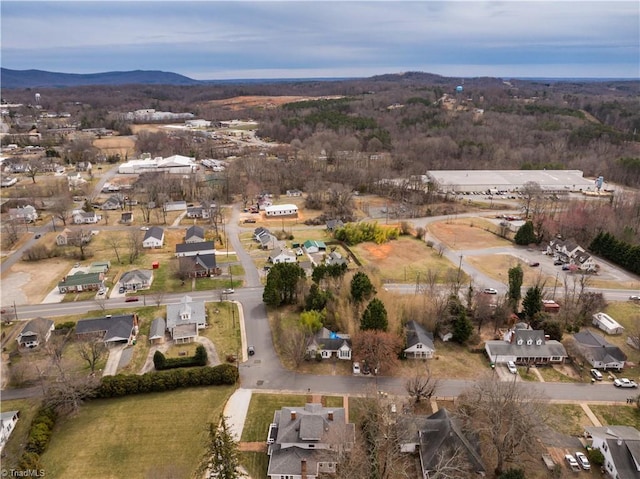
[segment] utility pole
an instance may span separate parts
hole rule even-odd
[[[552,299],[555,300],[555,298],[557,283],[558,279],[559,271],[558,271],[555,279],[553,292]]]

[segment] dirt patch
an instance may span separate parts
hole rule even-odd
[[[213,100],[206,103],[235,111],[243,110],[249,108],[276,108],[285,104],[302,101],[325,99],[334,99],[341,98],[341,96],[325,96],[317,97],[295,96],[240,96],[231,98],[218,100]]]
[[[365,244],[363,247],[373,259],[378,260],[383,260],[389,257],[392,250],[391,244],[387,243],[379,245],[373,244]]]
[[[93,140],[93,146],[99,149],[104,155],[112,155],[119,154],[123,158],[135,155],[136,147],[135,139],[130,136],[114,136],[112,137],[100,138]]]
[[[428,232],[452,249],[471,250],[485,248],[507,246],[512,246],[510,242],[497,236],[492,232],[495,226],[486,220],[479,218],[464,218],[466,219],[438,222],[434,223],[428,226]]]
[[[238,447],[239,451],[244,452],[262,452],[267,453],[267,445],[263,442],[239,442]]]
[[[2,282],[2,304],[12,304],[14,300],[17,304],[40,303],[57,283],[66,275],[71,267],[70,260],[57,258],[34,262],[19,262],[12,266],[8,274],[3,277]]]

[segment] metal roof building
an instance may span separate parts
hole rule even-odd
[[[439,192],[485,192],[491,189],[496,189],[500,191],[516,191],[520,189],[528,182],[538,183],[543,190],[551,192],[567,192],[596,191],[595,180],[584,179],[582,171],[578,170],[432,170],[427,173],[429,181],[437,183]]]

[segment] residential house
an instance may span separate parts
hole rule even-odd
[[[151,344],[155,345],[164,343],[166,338],[166,322],[164,318],[158,317],[153,320],[150,327],[149,336],[149,340]]]
[[[429,332],[420,324],[413,320],[408,322],[405,326],[406,346],[403,351],[406,358],[425,359],[432,359],[435,352],[435,346],[433,340],[433,334]]]
[[[479,442],[477,437],[465,433],[460,423],[445,407],[429,416],[399,416],[398,421],[398,428],[401,432],[400,443],[400,451],[408,453],[419,453],[421,472],[419,476],[423,479],[439,476],[438,470],[444,461],[455,461],[458,473],[466,472],[466,478],[485,477],[486,469],[479,452]]]
[[[27,205],[23,207],[13,208],[9,209],[9,214],[11,219],[28,223],[32,223],[38,219],[38,214],[36,208],[30,205]]]
[[[179,271],[187,276],[191,278],[206,277],[220,274],[220,270],[217,266],[216,258],[214,254],[197,254],[194,256],[185,256],[179,257]]]
[[[301,190],[295,189],[291,189],[293,190],[286,190],[286,196],[289,197],[301,197],[303,193]]]
[[[164,243],[164,229],[160,227],[156,226],[151,226],[145,233],[142,244],[144,248],[161,248]]]
[[[19,347],[28,348],[34,348],[40,345],[40,343],[46,343],[54,330],[54,321],[40,317],[37,318],[30,320],[22,329],[16,339],[18,343]]]
[[[187,228],[184,240],[184,243],[197,243],[205,241],[205,230],[201,226],[194,225],[188,228]]]
[[[73,230],[66,228],[56,236],[56,243],[58,246],[77,245],[80,241],[84,244],[88,244],[92,239],[91,233],[82,229],[77,229]]]
[[[80,172],[83,171],[90,171],[92,170],[92,166],[91,162],[87,161],[81,161],[77,163],[76,164],[76,171]]]
[[[525,328],[518,324],[514,328],[506,333],[503,340],[491,340],[485,342],[485,349],[491,362],[495,364],[502,364],[512,361],[518,364],[530,365],[535,364],[563,363],[567,358],[567,353],[564,347],[559,341],[546,339],[544,331]]]
[[[198,330],[206,328],[206,314],[204,301],[194,301],[190,296],[185,295],[178,304],[168,304],[166,307],[167,312],[166,327],[175,343],[184,343],[193,342],[198,335]]]
[[[269,230],[266,228],[262,227],[258,227],[254,229],[253,236],[255,240],[259,242],[259,238],[264,235],[267,234],[271,234]]]
[[[303,243],[303,247],[307,253],[311,254],[320,252],[321,251],[326,251],[326,244],[322,241],[310,240],[308,240]]]
[[[272,205],[264,207],[265,215],[268,217],[293,216],[297,216],[298,212],[298,207],[293,204],[283,204],[279,205]]]
[[[597,265],[593,257],[580,246],[569,240],[564,240],[557,238],[551,241],[547,247],[547,254],[555,256],[553,257],[559,260],[566,264],[574,264],[581,270],[591,272],[597,270]]]
[[[106,261],[100,261],[92,262],[89,267],[87,272],[90,273],[106,273],[109,271],[110,267],[110,261],[108,260]]]
[[[99,214],[98,216],[95,211],[88,212],[81,210],[75,210],[72,217],[74,224],[95,224],[99,222],[102,218]]]
[[[0,413],[0,451],[2,451],[16,425],[19,418],[19,411],[15,410],[11,411],[5,411]]]
[[[350,336],[346,334],[336,333],[331,331],[323,326],[308,342],[306,352],[309,358],[316,358],[319,354],[322,359],[327,359],[333,357],[343,360],[351,360],[352,352]]]
[[[121,277],[118,284],[127,291],[133,291],[149,289],[153,281],[153,270],[145,269],[138,269],[126,272]]]
[[[316,479],[323,474],[335,474],[339,456],[344,452],[350,451],[355,440],[355,425],[347,422],[345,408],[328,408],[316,403],[308,403],[303,408],[285,407],[275,412],[273,422],[269,432],[268,447],[269,462],[267,475],[270,479],[295,478]]]
[[[204,242],[188,243],[176,244],[176,257],[180,257],[200,255],[215,255],[215,246],[213,241],[202,241]]]
[[[87,182],[82,177],[82,176],[79,171],[72,171],[74,172],[69,172],[67,175],[68,185],[70,189],[74,189],[80,186],[82,184]]]
[[[582,271],[592,272],[597,271],[598,267],[593,257],[588,253],[584,251],[580,251],[574,255],[573,262]]]
[[[133,220],[133,213],[131,212],[122,212],[121,215],[120,223],[125,224],[131,224]]]
[[[584,330],[572,335],[575,342],[576,348],[584,358],[593,368],[607,370],[615,370],[620,371],[624,368],[627,357],[625,353],[618,347],[608,342],[604,337],[589,330]]]
[[[637,479],[640,475],[640,431],[634,427],[617,425],[609,425],[611,426],[595,427],[589,426],[585,428],[585,435],[588,439],[592,448],[600,450],[604,457],[604,462],[603,467],[607,471],[608,477],[619,479]]]
[[[103,210],[115,210],[123,208],[123,197],[116,195],[112,195],[99,207]]]
[[[326,229],[331,232],[333,232],[338,229],[344,227],[344,224],[342,220],[338,219],[332,219],[327,221],[326,225]]]
[[[171,202],[166,202],[164,205],[164,210],[165,212],[176,211],[183,211],[187,210],[187,205],[186,201],[175,201]]]
[[[81,340],[85,340],[93,338],[100,338],[107,346],[111,346],[119,344],[130,344],[137,333],[137,316],[130,314],[110,316],[109,315],[100,318],[86,319],[79,320],[76,325],[75,332],[77,339]]]
[[[592,324],[608,334],[613,335],[623,334],[625,328],[621,325],[610,316],[602,312],[598,312],[592,316]]]
[[[86,273],[79,271],[72,275],[66,276],[63,280],[58,283],[58,289],[61,294],[64,294],[69,292],[96,291],[103,287],[104,273]]]
[[[328,266],[337,265],[345,265],[347,264],[347,260],[340,253],[336,251],[333,251],[328,254],[325,257],[324,263]]]
[[[296,255],[289,251],[284,250],[279,247],[274,248],[268,258],[268,261],[274,264],[283,263],[294,263],[298,261]]]
[[[543,306],[543,311],[547,313],[555,314],[559,313],[560,307],[559,303],[558,305],[554,300],[542,300]]]
[[[195,218],[206,219],[210,218],[210,209],[202,206],[193,206],[191,207],[187,207],[187,212],[186,214],[187,218]]]

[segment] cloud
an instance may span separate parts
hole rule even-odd
[[[528,65],[559,65],[565,70],[606,72],[606,76],[638,76],[640,9],[638,2],[517,1],[495,2],[469,1],[291,1],[269,2],[221,1],[103,2],[95,1],[29,2],[4,0],[0,5],[2,26],[2,65],[8,68],[33,68],[81,73],[135,68],[160,69],[201,76],[216,72],[216,78],[233,72],[248,78],[276,72],[346,72],[364,72],[384,73],[409,69],[429,71],[437,65],[450,67],[452,71],[482,65],[490,72],[510,68],[521,71]]]

